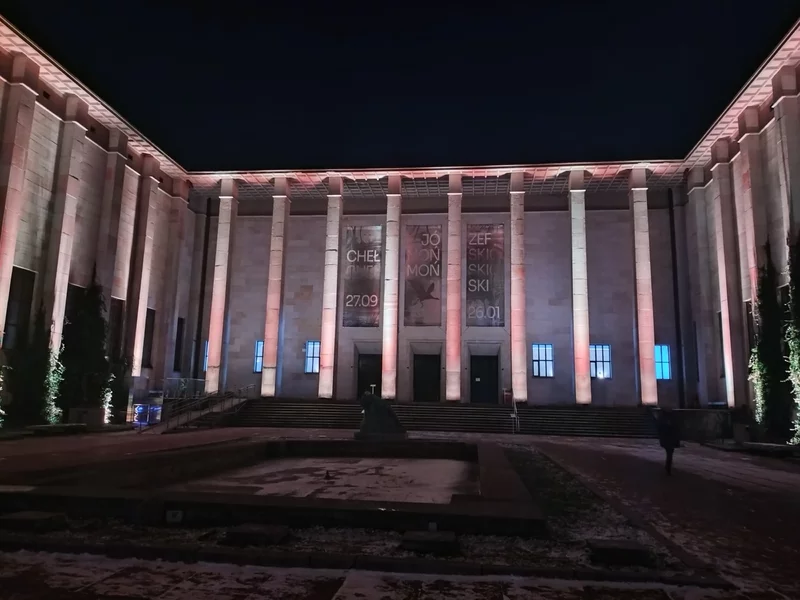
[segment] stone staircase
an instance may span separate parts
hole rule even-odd
[[[400,420],[410,431],[436,431],[494,433],[516,433],[543,435],[591,436],[646,438],[656,437],[655,424],[646,409],[572,406],[522,406],[518,408],[519,428],[515,428],[511,407],[507,405],[484,405],[432,403],[428,404],[397,403],[393,407]],[[260,398],[247,401],[236,414],[220,420],[219,425],[262,427],[325,428],[358,429],[361,419],[361,408],[356,402],[328,401],[314,401]]]

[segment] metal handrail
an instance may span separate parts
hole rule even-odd
[[[513,408],[512,423],[512,427],[513,433],[518,433],[520,430],[519,416],[516,403],[512,395],[511,403]]]
[[[232,404],[234,400],[249,397],[248,392],[255,388],[255,384],[248,384],[250,385],[240,387],[234,391],[228,391],[221,393],[210,394],[199,398],[183,398],[171,403],[169,414],[165,423],[164,432],[178,428],[182,425],[181,420],[185,417],[184,425],[191,421],[190,416],[195,410],[202,410],[203,405],[207,403],[209,409],[217,407],[221,407],[220,414],[229,408],[226,403]],[[219,402],[213,403],[216,398]]]

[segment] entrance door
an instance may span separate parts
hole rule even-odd
[[[413,398],[414,402],[440,402],[440,397],[441,357],[439,354],[429,355],[414,354],[413,359]]]
[[[381,395],[382,356],[379,354],[358,354],[357,389],[357,397],[360,398],[363,394],[368,392],[372,393],[372,386],[374,383],[374,393],[377,397]]]
[[[484,356],[472,355],[470,358],[470,399],[471,403],[497,404],[499,393],[499,380],[498,375],[499,367],[497,355],[489,356]]]

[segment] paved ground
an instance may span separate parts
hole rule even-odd
[[[740,585],[752,599],[757,589],[767,594],[763,598],[800,598],[800,582],[796,577],[800,554],[800,467],[795,463],[724,452],[691,445],[676,451],[674,476],[666,477],[661,466],[662,452],[655,442],[580,438],[535,438],[527,436],[478,436],[470,434],[419,434],[415,437],[467,440],[478,439],[534,445],[611,498],[646,518],[666,537],[697,556],[715,565],[724,576]],[[66,466],[112,457],[253,436],[268,438],[350,438],[353,432],[337,430],[222,429],[202,432],[167,435],[126,433],[0,442],[0,474],[27,468]],[[463,594],[433,596],[411,586],[405,596],[392,592],[378,598],[469,598]],[[503,588],[494,587],[482,597],[503,599],[493,592]],[[562,598],[605,597],[593,593],[583,596],[569,595]],[[344,590],[357,585],[348,578]],[[621,592],[608,598],[623,598]],[[780,591],[783,595],[776,595],[768,590]],[[553,594],[538,597],[554,598]]]
[[[110,559],[97,557],[19,552],[0,556],[0,599],[5,600],[129,600],[141,598],[167,600],[508,600],[708,600],[714,598],[730,600],[774,600],[783,598],[777,595],[751,596],[658,585],[595,584],[507,577],[475,577],[402,575],[371,572],[250,567],[215,564],[184,564]]]
[[[800,468],[790,463],[718,451],[691,444],[676,451],[673,476],[667,476],[663,469],[663,452],[655,443],[645,442],[550,438],[535,442],[535,446],[600,489],[603,493],[643,516],[668,538],[693,554],[713,564],[725,577],[747,589],[777,589],[791,598],[800,598],[800,582],[797,577],[800,560]]]

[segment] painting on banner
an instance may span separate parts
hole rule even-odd
[[[348,226],[345,230],[343,257],[344,272],[343,277],[343,327],[378,327],[380,323],[381,299],[382,225],[371,225],[369,226]]]
[[[440,326],[442,306],[442,225],[406,225],[405,230],[405,277],[404,326]]]
[[[505,305],[504,224],[467,224],[467,243],[466,316],[466,324],[470,327],[503,327]]]

